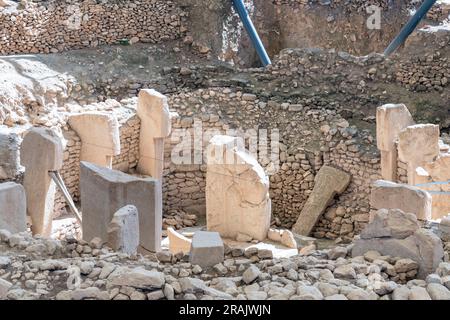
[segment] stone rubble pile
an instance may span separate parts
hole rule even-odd
[[[63,241],[33,237],[27,233],[12,234],[4,230],[0,230],[0,299],[110,300],[213,299],[262,300],[268,299],[331,300],[383,300],[450,299],[450,264],[442,261],[433,273],[422,280],[417,279],[418,264],[409,259],[386,256],[372,250],[361,256],[350,258],[352,246],[313,251],[308,255],[299,255],[288,258],[273,258],[271,250],[254,248],[242,249],[225,247],[225,260],[211,267],[204,268],[190,264],[187,256],[165,252],[145,257],[114,252],[106,247],[102,247],[97,238],[89,242],[68,237]]]

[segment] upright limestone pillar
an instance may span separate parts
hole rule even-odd
[[[167,97],[152,89],[145,89],[140,91],[138,101],[137,114],[141,121],[140,140],[139,153],[138,172],[148,175],[158,180],[162,179],[164,164],[164,139],[170,135],[171,131],[171,122],[169,109],[167,101]]]
[[[63,145],[61,140],[55,132],[47,128],[32,128],[26,133],[21,146],[21,164],[26,168],[23,183],[25,189],[27,201],[27,212],[32,221],[32,232],[47,237],[51,235],[52,224],[56,187],[49,174],[49,171],[56,171],[61,169],[63,162]]]
[[[376,121],[377,146],[381,154],[381,174],[384,180],[396,182],[397,178],[397,149],[396,142],[401,131],[407,127],[414,124],[413,118],[407,108],[404,104],[387,104],[377,108]]]
[[[100,112],[88,112],[69,116],[68,122],[70,126],[79,136],[82,142],[80,160],[96,164],[104,167],[111,168],[112,166],[113,157],[120,154],[120,141],[119,124],[116,118],[112,115]]]
[[[266,238],[270,226],[271,212],[271,201],[269,195],[269,180],[260,164],[237,142],[238,138],[227,136],[217,135],[212,138],[208,147],[207,156],[206,196],[207,230],[219,232],[221,236],[229,238],[236,238],[238,234],[244,234],[261,241]]]

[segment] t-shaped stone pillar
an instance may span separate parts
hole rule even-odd
[[[434,161],[439,154],[440,151],[439,146],[439,126],[431,124],[419,124],[417,125],[410,126],[400,132],[398,146],[398,152],[400,160],[407,163],[408,184],[412,185],[416,185],[416,168],[423,165],[428,162]]]
[[[154,178],[160,180],[162,179],[164,164],[164,139],[170,135],[171,131],[171,122],[169,109],[167,101],[167,97],[152,89],[142,89],[139,94],[137,112],[141,121],[139,154],[140,154],[137,170],[142,174],[149,175]]]
[[[113,157],[120,154],[120,141],[119,124],[116,118],[112,115],[99,112],[88,112],[69,116],[68,122],[71,127],[81,138],[82,144],[80,160],[92,163],[109,168],[111,168]]]
[[[345,172],[329,166],[323,166],[319,171],[315,178],[315,185],[312,192],[304,206],[300,214],[296,223],[292,229],[294,233],[305,236],[309,235],[320,217],[326,209],[336,194],[340,194],[344,192],[350,182],[351,176]]]
[[[59,136],[53,131],[47,128],[33,128],[28,131],[23,140],[21,147],[21,164],[26,167],[23,184],[26,192],[27,202],[27,211],[32,221],[32,232],[47,237],[51,235],[53,212],[55,196],[55,185],[50,176],[48,171],[56,171],[61,169],[63,162],[63,145]]]
[[[377,146],[381,153],[381,174],[384,180],[393,181],[397,181],[397,150],[396,141],[400,132],[407,127],[414,124],[414,121],[407,107],[403,104],[387,104],[377,108],[376,121]]]

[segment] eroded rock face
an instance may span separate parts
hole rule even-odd
[[[414,214],[409,213],[405,213],[397,209],[383,209],[377,211],[372,218],[371,221],[361,234],[361,239],[356,240],[353,247],[352,252],[353,257],[364,255],[367,251],[377,251],[383,255],[388,255],[398,257],[409,258],[419,264],[418,278],[424,278],[435,270],[443,258],[444,254],[442,243],[440,239],[430,230],[421,229]]]
[[[20,156],[19,152],[20,146],[20,139],[18,135],[14,133],[4,132],[0,128],[0,180],[7,179],[14,179],[21,170],[20,163]]]
[[[376,209],[398,209],[408,213],[414,213],[418,219],[423,220],[431,219],[432,203],[432,198],[427,192],[415,187],[382,180],[378,180],[374,184],[372,188],[370,202],[372,207]]]
[[[351,176],[347,173],[341,170],[327,166],[323,166],[319,171],[315,178],[315,185],[313,190],[302,210],[295,225],[292,228],[293,232],[301,235],[308,236],[314,227],[320,217],[324,212],[336,194],[344,192],[351,180]]]
[[[44,128],[33,128],[28,131],[23,140],[21,147],[21,164],[26,167],[23,183],[27,197],[27,211],[32,221],[32,230],[34,234],[40,234],[47,237],[50,236],[51,232],[56,186],[49,175],[49,171],[56,171],[61,169],[63,162],[63,145],[61,139],[54,131]]]
[[[269,180],[263,169],[258,163],[239,143],[238,138],[218,135],[212,138],[208,147],[208,158],[206,187],[207,228],[211,231],[218,231],[222,237],[236,238],[239,233],[244,234],[261,241],[266,238],[270,224],[271,212],[271,203],[269,195]]]

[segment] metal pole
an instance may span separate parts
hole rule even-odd
[[[406,40],[409,36],[414,30],[423,18],[428,12],[431,8],[436,2],[438,0],[425,0],[414,15],[410,19],[406,25],[405,25],[397,36],[389,45],[384,52],[384,56],[388,56],[398,49]]]
[[[252,42],[264,66],[270,65],[271,61],[258,34],[255,28],[245,7],[243,0],[233,0],[234,7],[235,7],[238,14]]]
[[[80,224],[82,223],[82,219],[80,214],[74,203],[70,194],[66,187],[62,178],[58,171],[49,171],[49,174],[52,179],[62,192],[62,193],[72,212],[76,217]]]

